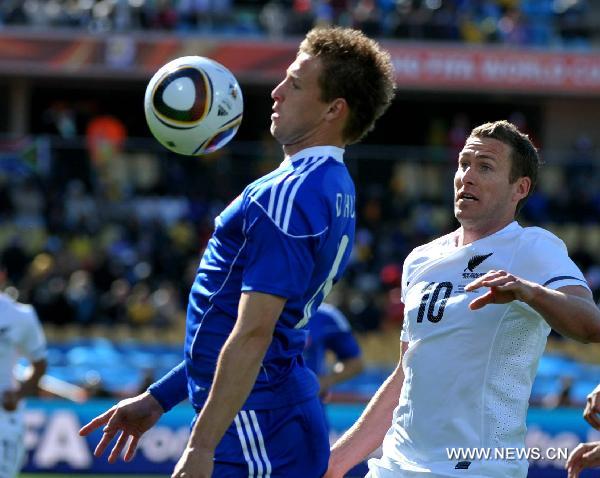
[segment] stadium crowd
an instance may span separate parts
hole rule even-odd
[[[253,159],[229,149],[215,156],[196,161],[169,156],[162,150],[124,149],[99,159],[88,151],[65,147],[54,138],[51,142],[4,144],[0,164],[0,250],[5,275],[0,281],[20,292],[20,300],[34,304],[43,323],[60,325],[127,324],[132,326],[153,325],[167,330],[183,325],[189,287],[193,280],[199,257],[211,233],[213,219],[241,189],[241,185],[279,161],[277,153],[269,153],[268,143]],[[372,159],[379,154],[349,156],[358,188],[356,244],[345,280],[336,289],[336,300],[358,332],[401,326],[402,312],[399,290],[402,261],[411,248],[455,227],[452,211],[447,206],[448,184],[455,167],[450,130],[441,144],[410,150],[398,147],[392,159]],[[587,137],[580,137],[562,159],[569,167],[552,160],[543,169],[544,179],[522,214],[524,222],[547,225],[567,241],[574,259],[586,274],[597,301],[600,297],[600,227],[596,221],[600,214],[600,162],[595,147]],[[375,160],[387,178],[384,182],[363,173]]]
[[[231,0],[6,0],[0,6],[0,25],[26,25],[38,28],[81,28],[96,32],[143,30],[171,31],[183,34],[202,33],[246,34],[279,36],[303,34],[315,25],[334,24],[359,28],[371,36],[417,40],[430,40],[473,43],[491,43],[517,45],[587,47],[599,38],[594,25],[594,3],[587,0],[273,0],[265,1]]]

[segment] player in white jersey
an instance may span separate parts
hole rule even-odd
[[[11,478],[16,477],[23,463],[24,455],[24,438],[23,405],[22,398],[36,391],[39,380],[46,371],[46,341],[43,331],[33,307],[15,302],[12,298],[0,291],[0,395],[2,399],[2,405],[0,409],[0,478]],[[23,357],[28,358],[34,370],[24,382],[18,382],[13,373],[17,360]]]
[[[502,458],[508,451],[524,448],[525,421],[533,379],[551,327],[564,335],[585,342],[600,341],[600,314],[582,274],[570,259],[562,241],[547,231],[536,227],[523,228],[513,219],[535,185],[539,160],[535,147],[513,124],[501,121],[482,125],[473,130],[459,156],[454,182],[454,213],[460,224],[458,230],[412,251],[405,261],[403,273],[403,298],[405,305],[405,319],[401,335],[402,357],[396,369],[377,392],[355,425],[333,446],[327,478],[337,478],[382,445],[383,457],[369,461],[369,478],[422,477],[516,478],[527,476],[527,460]],[[489,450],[492,459],[476,459],[450,455],[453,448]]]

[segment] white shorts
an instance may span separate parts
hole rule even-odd
[[[13,412],[8,412],[0,407],[0,478],[16,478],[24,463],[25,454],[24,437],[24,413],[22,407]]]

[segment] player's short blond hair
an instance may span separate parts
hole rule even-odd
[[[309,32],[300,45],[299,52],[303,52],[321,59],[323,70],[319,79],[319,85],[321,89],[321,100],[328,102],[338,98],[344,98],[348,104],[350,112],[342,134],[347,143],[357,142],[373,128],[375,122],[385,111],[393,99],[395,87],[393,67],[389,53],[381,48],[379,44],[355,29],[337,27],[331,28],[317,27]]]

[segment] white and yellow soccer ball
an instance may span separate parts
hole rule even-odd
[[[225,145],[234,137],[241,123],[243,114],[243,99],[241,89],[235,77],[226,67],[211,59],[199,56],[184,56],[169,62],[157,71],[147,85],[144,102],[145,117],[150,130],[156,139],[164,146],[170,150],[183,155],[195,156],[216,151]]]

